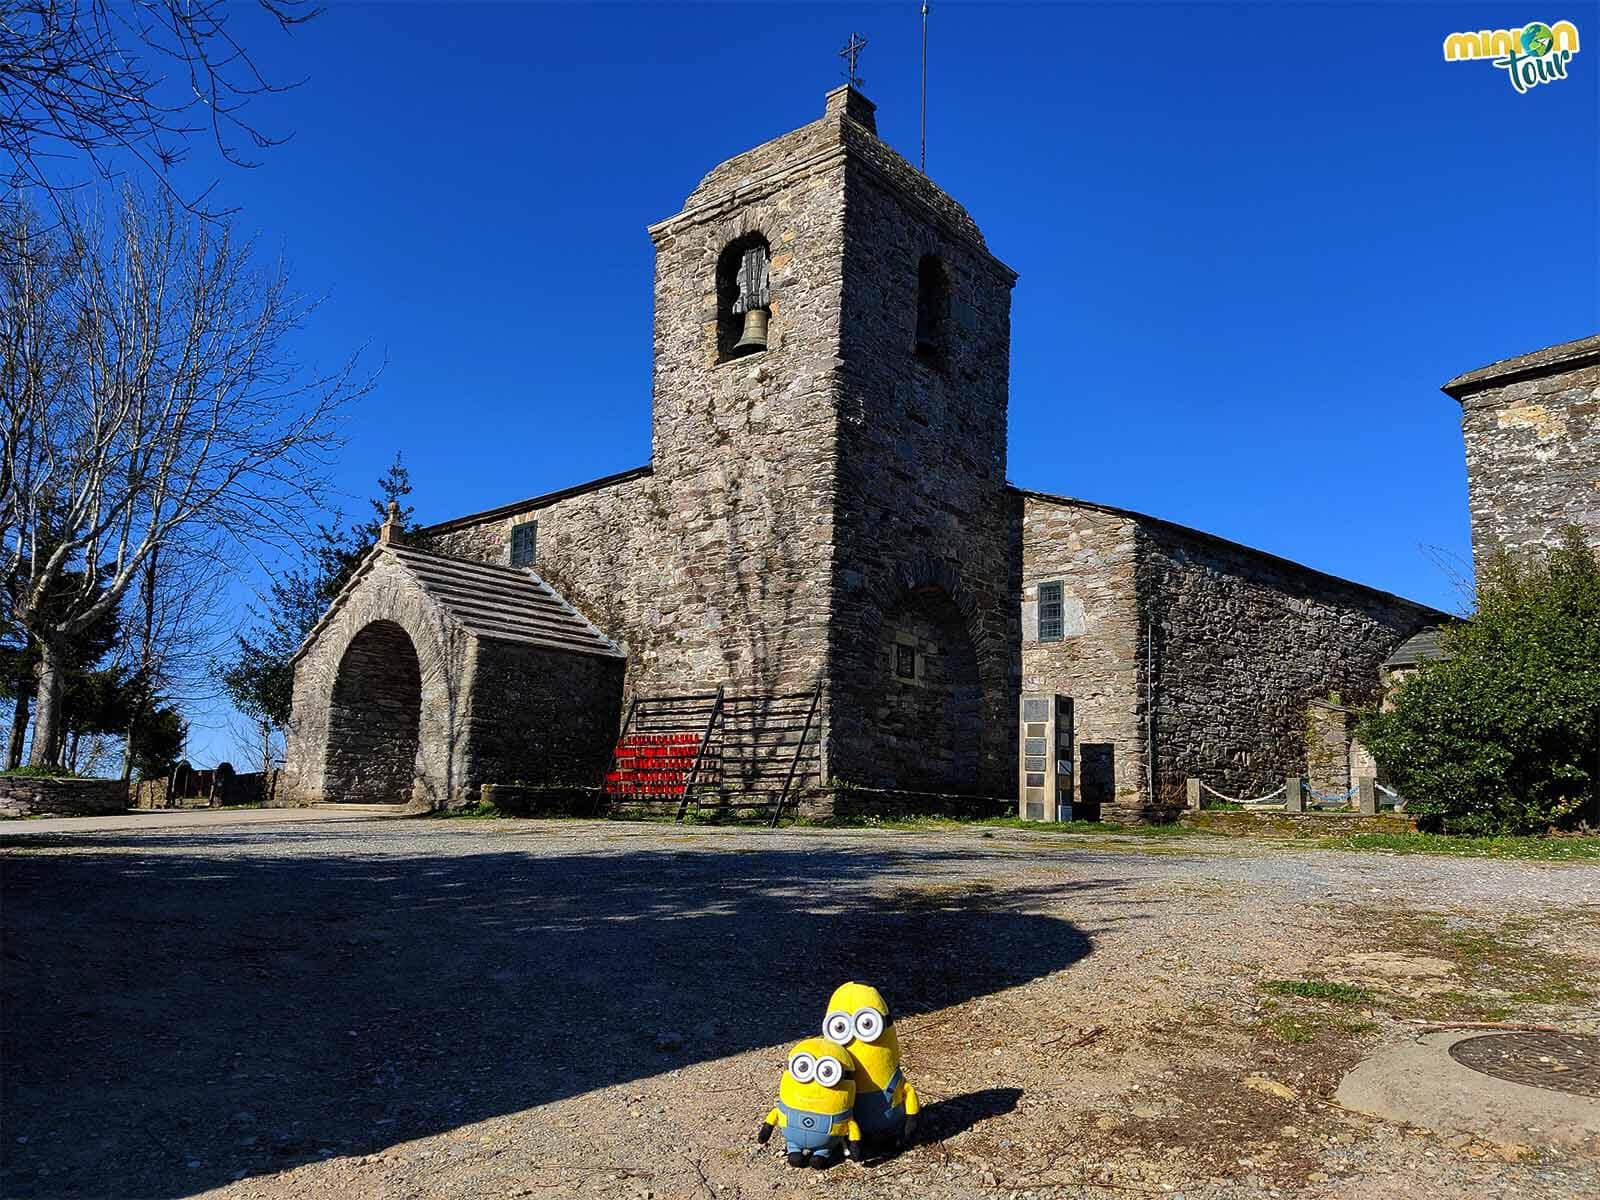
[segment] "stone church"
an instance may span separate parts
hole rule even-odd
[[[470,802],[485,783],[594,787],[606,776],[619,732],[640,699],[714,691],[733,697],[812,693],[816,749],[805,786],[1010,798],[1028,816],[1092,815],[1134,820],[1180,808],[1188,775],[1236,793],[1268,790],[1305,763],[1307,705],[1372,700],[1383,659],[1442,613],[1152,516],[1012,485],[1005,477],[1012,270],[991,252],[971,215],[877,136],[873,103],[846,86],[828,93],[821,118],[715,167],[676,214],[649,228],[655,251],[652,455],[646,466],[437,524],[402,540],[391,527],[298,653],[284,790],[296,802],[375,800],[441,806]]]

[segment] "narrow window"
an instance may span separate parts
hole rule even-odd
[[[1039,638],[1041,642],[1062,641],[1064,636],[1063,584],[1059,581],[1052,581],[1039,584]]]
[[[520,523],[513,526],[511,531],[510,564],[514,567],[532,566],[536,560],[537,546],[537,520]]]
[[[905,679],[915,679],[915,647],[903,644],[896,644],[896,673],[898,677]]]
[[[936,257],[929,255],[919,261],[918,276],[916,343],[915,351],[918,357],[937,364],[943,357],[950,310],[948,279],[942,263]]]
[[[737,239],[724,249],[718,260],[716,275],[718,314],[718,360],[722,361],[762,351],[767,348],[770,329],[771,296],[769,246],[762,234],[754,233]]]

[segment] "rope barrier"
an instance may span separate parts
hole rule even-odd
[[[1229,796],[1220,792],[1201,781],[1200,789],[1225,802],[1249,806],[1262,804],[1272,801],[1277,797],[1286,795],[1287,785],[1282,785],[1273,791],[1263,796],[1252,799],[1242,799]]]
[[[1221,801],[1247,808],[1256,807],[1278,807],[1286,800],[1287,783],[1262,796],[1251,799],[1233,797],[1221,792],[1202,781],[1197,781],[1201,791]],[[1340,794],[1324,794],[1308,786],[1305,790],[1308,801],[1320,808],[1332,808],[1346,805],[1359,795],[1360,788],[1359,784]],[[1376,792],[1393,802],[1394,812],[1405,812],[1407,801],[1394,790],[1383,785],[1374,783]],[[1380,802],[1380,807],[1389,807],[1384,803]]]

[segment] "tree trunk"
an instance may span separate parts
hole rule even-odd
[[[7,754],[5,769],[10,770],[20,765],[30,713],[30,700],[24,680],[18,680],[13,720]]]
[[[271,757],[271,731],[272,727],[269,719],[262,717],[260,723],[262,762],[262,770],[264,778],[272,770]]]
[[[150,696],[153,630],[155,618],[155,594],[159,546],[150,553],[141,586],[141,596],[144,610],[139,674],[138,678],[140,683],[138,699],[129,723],[126,742],[122,778],[125,783],[131,779],[134,744],[134,732],[144,715]]]
[[[77,773],[79,754],[81,730],[74,730],[69,734],[66,762],[68,769],[75,774]]]
[[[40,657],[36,669],[38,682],[35,706],[35,730],[29,760],[31,766],[58,766],[63,694],[66,679],[65,654],[59,643],[41,638],[39,645]]]
[[[147,696],[142,688],[129,721],[125,741],[122,779],[124,783],[131,780],[135,742],[135,733],[144,714],[147,703]]]

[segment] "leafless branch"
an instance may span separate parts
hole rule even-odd
[[[148,171],[176,202],[194,212],[217,217],[204,207],[210,187],[197,196],[181,197],[169,177],[196,137],[208,138],[226,163],[255,166],[247,151],[267,149],[287,139],[270,136],[254,123],[248,111],[251,99],[297,86],[270,82],[228,22],[240,16],[238,4],[215,0],[0,0],[0,154],[9,159],[9,183],[14,190],[32,186],[53,194],[64,187],[57,164],[67,160],[86,160],[93,176],[110,180],[134,163]],[[310,0],[256,0],[258,9],[286,33],[323,11]]]
[[[357,376],[354,356],[329,373],[305,372],[288,353],[287,341],[316,307],[291,293],[281,263],[265,273],[254,269],[250,245],[237,242],[225,223],[194,220],[167,196],[148,203],[128,189],[113,220],[91,211],[50,229],[21,210],[5,233],[13,254],[0,259],[0,354],[5,444],[0,453],[0,577],[5,580],[11,618],[37,638],[47,664],[51,645],[86,629],[125,598],[160,550],[215,559],[227,547],[297,540],[305,533],[302,513],[321,509],[329,457],[338,444],[340,411],[374,382]],[[37,722],[44,733],[53,714],[48,680],[41,678]]]

